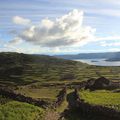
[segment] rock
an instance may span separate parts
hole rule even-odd
[[[102,89],[110,85],[111,81],[110,83],[110,80],[104,77],[99,77],[101,78],[96,79],[94,83],[91,87],[91,89],[95,90],[98,89]]]

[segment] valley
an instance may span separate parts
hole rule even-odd
[[[25,119],[34,120],[45,120],[49,117],[49,120],[56,120],[60,119],[71,120],[97,120],[102,118],[95,115],[96,114],[86,112],[86,110],[81,111],[77,107],[76,98],[74,94],[76,88],[79,94],[80,99],[90,104],[87,105],[94,105],[103,106],[107,109],[112,111],[117,114],[120,110],[120,102],[119,104],[120,94],[119,92],[120,88],[120,67],[116,66],[112,67],[113,66],[99,66],[91,65],[77,61],[67,60],[50,56],[42,55],[33,55],[25,54],[13,53],[7,52],[9,53],[0,53],[0,89],[6,92],[1,92],[0,99],[0,119],[4,120],[27,120]],[[99,89],[95,89],[95,81],[99,80],[99,79],[103,81],[99,87]],[[109,118],[109,120],[119,120],[119,116],[114,116],[113,118]],[[107,120],[107,113],[104,115],[100,112],[105,120]],[[104,80],[109,80],[110,84],[109,85],[104,83]],[[85,111],[89,116],[83,116]],[[80,107],[82,103],[85,106],[84,102],[80,102]],[[47,104],[43,107],[42,103]],[[94,91],[91,91],[91,88],[94,88]],[[40,101],[44,101],[41,103],[40,105]],[[9,96],[7,95],[9,92]]]

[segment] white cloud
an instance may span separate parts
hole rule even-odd
[[[119,0],[105,0],[104,2],[106,3],[108,3],[113,5],[120,5],[120,1]],[[103,1],[102,1],[103,2]]]
[[[107,8],[103,8],[97,9],[99,8],[93,8],[95,9],[87,8],[89,9],[85,9],[85,12],[89,14],[95,14],[101,16],[101,15],[115,17],[120,17],[120,9]],[[104,17],[103,16],[103,18],[104,18]]]
[[[11,48],[16,48],[16,46],[21,44],[23,41],[21,38],[17,37],[13,38],[15,39],[9,41],[6,43],[4,43],[4,47]]]
[[[112,48],[107,50],[110,52],[120,52],[120,48]]]
[[[31,43],[45,47],[58,47],[71,45],[80,44],[78,45],[91,41],[94,37],[95,29],[94,29],[89,26],[83,26],[83,11],[82,11],[75,9],[74,10],[67,14],[59,18],[56,18],[54,21],[49,19],[45,19],[41,20],[40,24],[36,25],[32,25],[28,28],[25,28],[18,36],[22,38],[24,40]]]
[[[13,17],[13,21],[15,24],[24,25],[28,25],[32,22],[30,20],[19,16],[15,16]]]
[[[26,27],[20,32],[16,32],[17,36],[14,40],[10,41],[7,45],[13,47],[16,45],[20,44],[24,41],[33,45],[34,47],[28,50],[29,51],[25,50],[27,48],[18,47],[20,48],[14,48],[18,51],[21,51],[31,53],[35,53],[33,52],[40,53],[38,52],[44,53],[44,51],[49,51],[52,53],[60,53],[65,52],[67,53],[72,51],[79,52],[81,48],[80,47],[85,45],[89,43],[90,42],[102,41],[117,40],[115,39],[120,40],[120,36],[116,36],[100,37],[100,38],[94,35],[96,30],[89,26],[84,26],[83,23],[83,18],[84,16],[83,11],[82,11],[75,9],[74,10],[63,16],[54,20],[48,19],[48,18],[40,20],[42,21],[36,25],[30,24]],[[118,46],[117,43],[112,43],[108,45],[108,43],[101,42],[100,46],[113,46],[111,45]]]
[[[44,48],[39,47],[41,46],[33,46],[24,42],[24,46],[23,47],[20,43],[19,45],[17,44],[18,45],[8,44],[4,44],[4,48],[0,49],[0,51],[4,51],[15,52],[22,53],[33,54],[37,54],[42,53],[40,54],[44,54],[48,53],[46,54],[53,52],[54,51],[55,53],[55,50],[52,49],[50,52],[50,49]]]
[[[116,47],[114,46],[120,46],[120,41],[116,42],[111,42],[109,43],[105,41],[103,41],[102,43],[101,41],[101,46],[105,47],[109,46],[107,47],[114,47],[112,46]]]
[[[84,1],[88,4],[92,4],[91,3],[95,5],[98,4],[96,5],[108,5],[106,6],[113,5],[111,6],[115,5],[117,6],[118,5],[119,7],[120,3],[120,0],[95,0],[89,1],[91,0],[86,0]],[[81,0],[76,0],[81,2],[83,1]],[[103,6],[101,6],[101,7],[102,7]]]
[[[8,42],[8,45],[18,45],[22,43],[23,41],[21,38],[17,37],[14,38],[14,39]]]
[[[108,37],[103,37],[97,38],[95,39],[100,41],[103,40],[120,40],[120,36],[106,36]]]

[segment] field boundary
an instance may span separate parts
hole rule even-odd
[[[24,102],[35,105],[36,106],[45,108],[50,105],[49,104],[49,103],[41,99],[36,99],[29,97],[23,96],[25,95],[18,94],[11,90],[5,90],[4,88],[0,88],[0,95],[1,95],[7,98],[11,98],[10,99],[22,102]]]
[[[76,103],[74,104],[77,106],[75,106],[78,110],[84,114],[88,114],[102,116],[106,117],[108,119],[109,118],[113,120],[120,120],[120,112],[114,109],[106,107],[99,105],[93,105],[86,102],[80,98],[79,94],[78,89],[75,89],[74,91],[74,95]]]

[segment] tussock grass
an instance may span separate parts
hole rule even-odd
[[[3,105],[0,105],[0,120],[43,120],[44,114],[44,110],[42,108],[36,107],[36,106],[25,103],[13,101],[11,102],[9,102]]]

